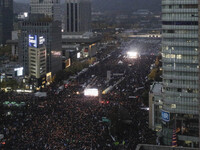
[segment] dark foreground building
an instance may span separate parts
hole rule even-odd
[[[143,144],[139,144],[136,149],[137,150],[198,150],[198,148],[194,148],[182,147],[178,147],[164,146],[155,145]]]
[[[87,32],[91,30],[91,1],[89,0],[66,0],[65,3],[65,23],[65,32],[70,33],[78,33],[76,32],[82,33]]]
[[[7,40],[11,39],[11,32],[13,28],[13,0],[0,0],[0,45],[5,44]]]

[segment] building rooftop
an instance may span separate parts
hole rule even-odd
[[[154,82],[151,86],[150,88],[150,92],[156,95],[160,95],[162,92],[162,87],[163,87],[162,83],[158,82]]]
[[[164,146],[154,145],[144,144],[141,144],[137,145],[137,146],[136,150],[200,150],[197,148],[192,148],[182,147],[178,147]]]
[[[71,43],[75,42],[76,43],[91,43],[96,42],[100,40],[101,40],[101,36],[94,34],[91,32],[86,32],[82,34],[64,34],[62,35],[62,39],[64,42]]]

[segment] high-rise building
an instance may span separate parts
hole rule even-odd
[[[11,39],[11,34],[13,27],[13,0],[0,0],[0,45],[2,44],[6,44],[6,41],[10,39]]]
[[[198,104],[199,108],[199,149],[200,147],[200,83],[199,81],[198,83],[198,87],[199,91],[198,94],[198,98],[199,106]],[[198,0],[198,29],[200,29],[200,0]],[[198,30],[198,36],[199,34],[198,39],[198,45],[199,43],[198,47],[198,49],[199,47],[198,52],[200,52],[200,30]],[[200,63],[200,53],[198,53],[199,65]],[[200,72],[198,78],[199,80],[200,81]],[[199,68],[199,73],[200,71],[200,66]]]
[[[44,42],[45,44],[45,38],[43,36],[33,35],[29,35],[29,75],[37,79],[41,79],[39,78],[46,76],[46,48]]]
[[[30,71],[29,70],[29,54],[30,44],[34,45],[30,47],[33,47],[38,48],[40,44],[40,42],[36,42],[41,39],[30,40],[30,35],[34,37],[39,38],[43,37],[44,41],[45,39],[44,45],[46,48],[46,73],[50,72],[54,74],[60,70],[62,69],[62,59],[61,34],[61,25],[60,21],[52,21],[51,19],[47,18],[42,18],[45,16],[39,15],[32,15],[34,16],[30,16],[29,20],[27,20],[23,22],[21,22],[21,31],[19,39],[19,62],[23,65],[25,73],[25,75],[29,75]],[[42,50],[38,50],[36,51],[40,51]]]
[[[160,135],[162,139],[163,144],[168,145],[172,145],[172,139],[173,129],[176,129],[176,132],[179,146],[198,147],[198,131],[199,126],[198,117],[199,112],[198,103],[198,83],[199,81],[198,76],[199,72],[198,51],[198,0],[162,0],[162,43],[163,81],[163,92],[162,101],[163,103],[161,111],[162,125],[162,131]]]
[[[49,17],[54,19],[55,20],[61,21],[61,13],[60,4],[60,0],[31,0],[30,3],[30,10],[31,14],[44,14]]]
[[[65,23],[65,32],[87,32],[91,30],[91,1],[89,0],[66,0],[65,3]]]

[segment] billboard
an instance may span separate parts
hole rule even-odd
[[[42,36],[40,36],[39,39],[39,45],[43,45],[45,41],[45,38]]]
[[[166,111],[162,110],[161,111],[161,117],[163,121],[168,122],[170,121],[170,113]]]
[[[71,66],[71,59],[70,58],[66,60],[65,63],[65,68],[67,68]]]
[[[29,35],[29,47],[33,47],[36,48],[38,47],[38,44],[37,35]]]
[[[46,80],[48,84],[51,82],[52,78],[52,73],[50,72],[46,74]]]
[[[15,68],[14,70],[15,72],[15,76],[20,77],[18,76],[23,76],[23,69],[25,68],[21,67],[19,68]]]
[[[98,89],[85,89],[84,92],[85,97],[86,96],[90,96],[97,97],[99,94]]]
[[[45,40],[44,36],[33,35],[29,35],[29,47],[32,47],[37,48],[43,46],[45,42]]]
[[[77,58],[80,58],[81,56],[80,52],[77,53]]]

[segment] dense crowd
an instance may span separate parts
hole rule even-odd
[[[16,108],[1,106],[2,110],[1,114],[5,114],[0,117],[0,134],[4,134],[4,143],[0,148],[6,150],[78,150],[109,150],[126,149],[131,150],[135,149],[136,145],[140,143],[148,143],[154,137],[154,133],[148,128],[148,112],[140,108],[144,103],[140,101],[141,91],[132,92],[138,87],[142,87],[147,88],[146,81],[146,77],[149,72],[149,68],[154,59],[153,57],[142,57],[134,66],[130,67],[126,64],[118,64],[119,59],[120,61],[124,57],[118,57],[118,52],[106,61],[104,65],[100,64],[93,68],[91,68],[85,73],[78,77],[78,84],[88,83],[92,75],[97,76],[98,83],[103,87],[101,90],[110,84],[116,83],[116,78],[111,79],[111,82],[105,84],[106,72],[108,70],[119,72],[124,72],[125,80],[114,88],[114,90],[108,94],[99,98],[89,97],[85,97],[82,95],[77,95],[76,91],[81,89],[81,87],[72,86],[65,89],[58,94],[54,93],[58,86],[56,84],[47,90],[48,96],[44,98],[38,98],[30,94],[0,93],[2,98],[1,101],[25,101],[27,106]],[[123,130],[119,132],[112,132],[113,123],[103,122],[101,117],[109,117],[110,112],[115,108],[119,109],[118,112],[126,115],[126,119],[131,121],[122,125]],[[128,98],[129,94],[138,95],[139,97],[133,100]],[[100,100],[109,100],[108,104],[102,104]],[[12,111],[12,115],[5,115],[8,110]],[[119,144],[115,142],[119,140]]]

